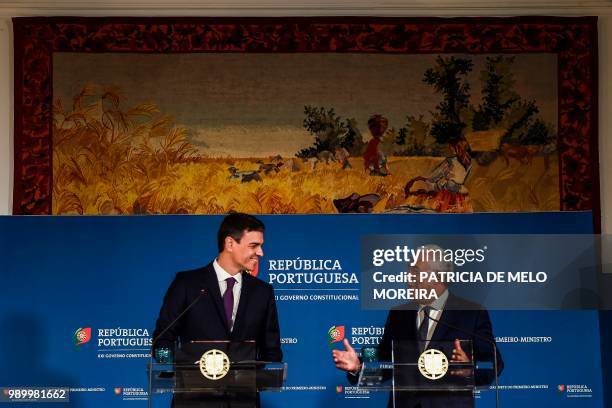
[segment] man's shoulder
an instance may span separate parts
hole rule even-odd
[[[193,269],[182,271],[176,273],[175,281],[180,282],[190,282],[200,280],[204,277],[206,273],[214,272],[214,270],[211,263],[205,266]]]
[[[273,292],[273,286],[270,284],[254,276],[247,272],[243,272],[242,276],[245,283],[251,288],[258,290],[258,291]]]
[[[390,312],[398,313],[401,312],[413,312],[417,310],[418,309],[418,305],[417,304],[413,302],[408,302],[410,303],[405,303],[398,305],[395,306],[390,309]]]
[[[449,292],[449,296],[444,308],[449,310],[472,311],[481,311],[485,308],[480,304],[464,298],[455,295]]]
[[[472,311],[477,312],[486,310],[483,306],[477,303],[450,293],[443,309],[447,310]],[[390,309],[389,313],[394,316],[407,316],[416,313],[418,306],[414,303],[406,303],[394,307]]]
[[[409,303],[400,305],[394,307],[389,310],[389,318],[393,320],[400,319],[413,318],[416,313],[417,307],[413,304]]]
[[[255,287],[264,288],[269,290],[272,289],[272,285],[254,276],[247,272],[243,272],[242,277],[243,275],[243,279],[251,285]]]

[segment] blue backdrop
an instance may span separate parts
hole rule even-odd
[[[150,338],[163,296],[176,272],[205,265],[216,255],[216,233],[221,216],[150,216],[138,217],[0,217],[0,248],[2,275],[0,306],[0,362],[0,386],[71,386],[71,407],[145,406],[147,382],[145,370]],[[285,275],[292,270],[269,270],[270,260],[338,260],[342,270],[318,272],[339,272],[360,278],[359,240],[363,234],[574,233],[592,233],[590,211],[522,214],[418,215],[379,215],[261,216],[267,227],[259,278],[274,283],[280,319],[284,355],[289,368],[285,391],[263,395],[265,407],[291,407],[364,406],[384,406],[387,396],[383,393],[362,393],[347,385],[344,375],[333,367],[331,351],[329,329],[343,327],[345,337],[357,346],[377,342],[387,312],[360,310],[358,283],[341,282],[304,285],[288,283]],[[493,325],[506,366],[500,381],[502,406],[556,406],[603,407],[599,323],[597,311],[491,311]],[[80,345],[74,337],[78,329],[91,329],[91,337]],[[493,392],[483,392],[477,406],[489,406],[493,401]]]

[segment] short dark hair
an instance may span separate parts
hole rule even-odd
[[[255,231],[264,232],[265,228],[264,224],[258,219],[250,214],[240,213],[231,213],[224,218],[219,228],[217,236],[217,240],[219,252],[220,253],[224,250],[225,238],[228,236],[232,237],[235,241],[239,242],[245,232]]]

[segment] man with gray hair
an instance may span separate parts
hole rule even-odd
[[[442,248],[435,245],[428,245],[423,247],[426,251],[425,256],[419,259],[410,269],[409,273],[417,275],[413,282],[408,285],[415,289],[435,290],[437,298],[415,300],[413,304],[392,309],[389,313],[385,325],[384,334],[378,349],[379,361],[392,361],[392,343],[404,343],[416,345],[405,352],[411,355],[394,356],[396,360],[417,362],[418,353],[443,343],[453,344],[450,362],[492,361],[495,354],[497,359],[498,376],[504,368],[500,352],[494,353],[493,345],[495,341],[488,312],[479,305],[456,296],[449,292],[447,283],[442,279],[419,279],[423,270],[432,273],[453,272],[453,263],[444,261]],[[398,394],[393,405],[393,395],[389,400],[389,407],[397,406],[411,408],[474,407],[474,395],[470,392],[403,392]],[[349,372],[349,381],[356,382],[361,363],[356,352],[345,338],[344,342],[345,350],[333,350],[333,357],[336,368]],[[461,340],[471,340],[472,350],[465,350]]]

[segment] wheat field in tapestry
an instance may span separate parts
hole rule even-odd
[[[261,181],[244,183],[239,179],[231,178],[227,168],[234,167],[248,171],[258,169],[261,161],[270,161],[268,157],[247,159],[202,157],[186,137],[187,130],[173,125],[171,118],[160,113],[156,106],[149,104],[121,110],[118,96],[108,92],[102,95],[95,94],[93,89],[84,89],[79,98],[96,97],[86,106],[77,96],[74,110],[66,113],[61,105],[55,105],[53,214],[222,214],[232,210],[264,214],[307,213],[337,213],[332,201],[356,193],[361,195],[374,193],[384,198],[375,205],[373,212],[384,212],[407,203],[403,191],[406,180],[436,166],[440,157],[391,157],[389,161],[390,175],[383,178],[366,174],[360,158],[351,158],[352,169],[343,170],[338,163],[320,164],[312,170],[307,162],[295,158],[295,166],[261,176]],[[547,170],[543,157],[534,157],[528,165],[512,157],[508,163],[500,156],[486,166],[476,165],[467,183],[475,211],[486,211],[493,208],[499,211],[529,211],[558,210],[559,200],[557,187],[556,158],[552,157]]]
[[[251,56],[248,76],[237,55],[191,55],[169,60],[169,56],[78,56],[62,55],[55,59],[53,122],[53,214],[221,214],[233,211],[263,214],[363,212],[367,213],[559,211],[559,201],[556,141],[556,87],[547,75],[529,75],[533,63],[555,66],[549,56],[418,56],[323,56],[311,55]],[[204,77],[183,66],[204,61],[210,63]],[[362,70],[346,74],[347,61]],[[386,70],[390,73],[370,79],[372,72]],[[271,57],[276,71],[266,75]],[[304,58],[318,59],[316,64],[305,64]],[[111,70],[120,66],[124,73]]]

